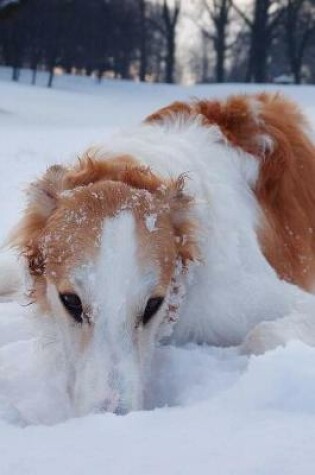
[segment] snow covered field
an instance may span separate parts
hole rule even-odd
[[[72,420],[63,404],[62,384],[45,358],[45,352],[36,339],[36,325],[33,329],[31,309],[15,304],[0,304],[0,475],[46,474],[91,475],[175,474],[252,475],[315,475],[315,350],[296,342],[262,356],[249,358],[238,355],[237,349],[219,349],[189,345],[183,348],[165,347],[157,349],[147,396],[147,411],[130,413],[126,417],[100,413]],[[50,164],[72,160],[88,145],[99,143],[116,128],[134,125],[155,109],[173,100],[193,97],[223,97],[232,92],[257,90],[255,86],[242,85],[181,87],[160,85],[139,85],[123,82],[104,82],[101,86],[83,78],[57,77],[54,90],[28,86],[29,75],[22,77],[26,84],[13,84],[7,81],[9,70],[1,69],[0,74],[0,168],[1,186],[0,241],[4,238],[17,220],[23,204],[23,187]],[[315,125],[315,87],[285,88],[287,94],[298,101]]]

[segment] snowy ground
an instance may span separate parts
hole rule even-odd
[[[315,475],[315,350],[296,342],[260,357],[247,358],[238,355],[237,350],[190,346],[182,348],[166,347],[157,349],[148,398],[148,410],[123,416],[109,414],[93,415],[78,419],[67,419],[62,409],[57,385],[53,385],[44,363],[42,348],[32,339],[33,331],[31,311],[16,304],[1,304],[0,309],[0,440],[0,475],[49,474],[109,474],[122,475],[144,474],[283,475]],[[24,85],[8,83],[9,71],[2,69],[0,73],[0,167],[1,187],[0,240],[4,239],[10,228],[17,220],[23,204],[22,188],[50,164],[74,159],[87,145],[98,143],[116,128],[134,124],[158,107],[176,99],[185,99],[193,96],[206,97],[223,97],[232,92],[258,89],[253,86],[198,86],[191,89],[160,85],[138,85],[121,82],[107,82],[100,85],[81,78],[57,78],[54,90],[28,86],[29,75],[23,77]],[[298,101],[315,124],[315,87],[288,87],[284,91]],[[20,413],[29,424],[21,426]]]

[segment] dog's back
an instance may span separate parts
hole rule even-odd
[[[280,95],[263,93],[253,96],[233,96],[225,101],[197,101],[190,103],[176,102],[152,115],[146,120],[152,123],[176,120],[179,115],[201,117],[204,126],[218,126],[230,144],[251,154],[259,160],[259,177],[253,189],[264,215],[260,222],[258,233],[261,247],[265,256],[281,278],[293,283],[307,290],[314,290],[315,272],[315,148],[310,138],[307,121],[296,105]]]

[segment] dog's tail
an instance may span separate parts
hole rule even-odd
[[[23,292],[24,283],[22,267],[19,263],[14,257],[7,254],[0,254],[0,302],[8,302],[18,300]]]

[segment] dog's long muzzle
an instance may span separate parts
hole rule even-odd
[[[141,367],[137,357],[136,350],[132,344],[122,345],[121,341],[114,346],[105,341],[100,344],[96,341],[83,357],[82,364],[78,366],[76,373],[76,378],[74,394],[74,403],[76,412],[80,415],[90,412],[112,412],[118,414],[124,414],[133,410],[137,410],[141,408],[143,404],[143,384]]]

